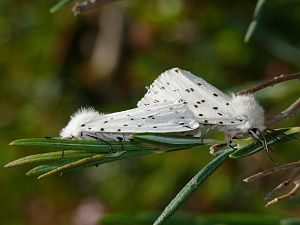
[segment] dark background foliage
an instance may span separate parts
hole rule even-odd
[[[252,40],[247,45],[243,41],[245,33],[252,16],[255,5],[254,1],[226,1],[162,0],[143,1],[131,0],[105,5],[77,17],[73,16],[68,6],[53,14],[49,14],[49,9],[54,3],[49,1],[11,1],[5,0],[0,3],[0,67],[1,75],[0,90],[1,164],[35,151],[17,150],[7,146],[9,142],[15,139],[33,137],[56,136],[74,111],[81,106],[93,106],[101,112],[112,112],[132,108],[145,92],[145,86],[150,84],[162,71],[174,67],[179,67],[201,76],[226,92],[239,91],[258,82],[283,73],[292,73],[300,70],[300,1],[286,1],[278,0],[267,3],[257,30]],[[38,181],[30,177],[24,177],[24,168],[0,170],[1,184],[0,198],[1,202],[0,218],[2,224],[94,224],[98,217],[110,212],[133,213],[143,211],[160,211],[186,182],[212,158],[207,149],[203,148],[126,160]],[[182,210],[197,214],[228,212],[249,212],[290,216],[300,215],[299,196],[266,210],[261,196],[280,181],[285,174],[275,176],[253,184],[241,183],[245,176],[274,165],[262,152],[253,156],[236,161],[230,161],[223,165],[185,205]],[[266,111],[266,115],[272,115],[288,106],[299,96],[300,84],[292,81],[264,90],[256,95]],[[274,157],[280,164],[299,159],[299,141],[275,145]],[[284,121],[273,127],[294,126],[299,125],[299,115]],[[214,137],[223,138],[222,134],[216,133]]]

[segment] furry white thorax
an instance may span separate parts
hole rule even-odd
[[[101,116],[101,114],[99,113],[94,109],[90,107],[88,108],[81,108],[72,115],[71,114],[70,120],[66,127],[62,129],[60,133],[60,137],[64,139],[68,139],[80,137],[80,133],[83,131],[84,125],[84,124],[95,120]]]
[[[224,132],[232,137],[236,135],[238,136],[242,136],[246,134],[249,134],[249,130],[253,129],[254,128],[258,129],[260,132],[264,130],[265,130],[264,121],[265,123],[264,115],[264,111],[263,109],[258,103],[255,99],[253,95],[249,94],[245,95],[238,95],[232,94],[231,105],[232,109],[234,110],[236,115],[241,119],[245,121],[245,123],[230,127],[231,126],[228,126],[220,127],[220,130],[224,131]]]

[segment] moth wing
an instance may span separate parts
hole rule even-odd
[[[158,77],[150,87],[145,96],[138,102],[138,106],[149,105],[155,104],[158,102],[170,101],[187,104],[190,109],[200,121],[207,120],[201,118],[212,118],[219,119],[218,122],[224,118],[231,118],[238,119],[233,110],[230,103],[232,98],[231,96],[224,93],[201,78],[194,75],[187,71],[181,70],[177,68],[174,68],[165,72]]]
[[[158,104],[150,107],[142,107],[124,111],[105,115],[102,115],[96,120],[86,124],[86,131],[89,132],[116,133],[147,133],[145,132],[154,133],[170,133],[185,132],[194,130],[199,127],[199,123],[195,119],[193,114],[188,108],[188,107],[182,104]]]

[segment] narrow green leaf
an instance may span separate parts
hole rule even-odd
[[[41,165],[33,168],[26,173],[27,176],[38,176],[42,174],[55,169],[65,164],[61,163],[62,164],[57,163],[52,163],[54,164],[45,165]]]
[[[55,161],[62,160],[60,161],[71,159],[77,159],[89,157],[94,155],[97,153],[88,153],[84,151],[65,150],[67,151],[50,152],[26,156],[19,159],[13,161],[5,165],[4,167],[13,167],[31,164],[34,163],[42,163],[51,161]]]
[[[164,223],[187,199],[195,190],[197,190],[202,183],[221,165],[228,159],[230,154],[233,153],[234,149],[229,148],[222,151],[222,153],[212,160],[187,183],[175,197],[164,210],[158,218],[154,223],[154,225],[159,225]]]
[[[10,143],[10,145],[26,147],[27,148],[36,148],[48,150],[50,149],[79,150],[83,150],[91,152],[104,153],[111,153],[110,145],[113,151],[124,151],[124,149],[131,150],[137,150],[141,148],[141,144],[134,142],[109,142],[109,144],[101,141],[78,140],[74,140],[55,138],[50,139],[44,138],[31,138],[27,139],[22,139],[16,140]]]
[[[192,137],[164,135],[165,134],[153,134],[145,133],[143,134],[135,134],[133,135],[133,139],[140,142],[152,144],[161,146],[172,147],[176,147],[176,148],[180,147],[189,148],[202,146],[216,144],[221,144],[226,143],[223,139],[223,141],[211,139],[202,139],[199,137]]]
[[[256,5],[253,17],[251,23],[250,23],[244,38],[244,42],[247,44],[253,35],[257,27],[257,25],[260,19],[262,14],[263,8],[267,0],[258,0]]]
[[[106,155],[94,155],[90,157],[84,158],[79,160],[62,166],[43,174],[37,178],[41,179],[46,177],[52,175],[79,168],[83,168],[87,167],[96,166],[106,163],[116,161],[123,159],[142,156],[155,153],[154,151],[146,150],[141,150],[137,151],[130,151],[118,152]]]
[[[72,1],[70,0],[62,0],[58,2],[55,4],[55,5],[51,7],[49,11],[51,12],[49,13],[53,13],[55,12],[61,8],[65,5],[69,3],[70,2]]]
[[[291,128],[285,128],[279,129],[274,132],[270,134],[265,135],[265,140],[266,138],[267,145],[271,145],[275,143],[290,140],[294,137],[295,138],[300,137],[300,127],[295,127]],[[265,149],[261,142],[255,140],[244,146],[240,149],[231,154],[230,157],[235,159],[245,157],[253,154]]]

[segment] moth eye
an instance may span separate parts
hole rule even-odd
[[[84,127],[85,125],[86,124],[81,124],[81,127]]]
[[[255,134],[259,134],[259,129],[257,128],[253,128],[252,130]]]

